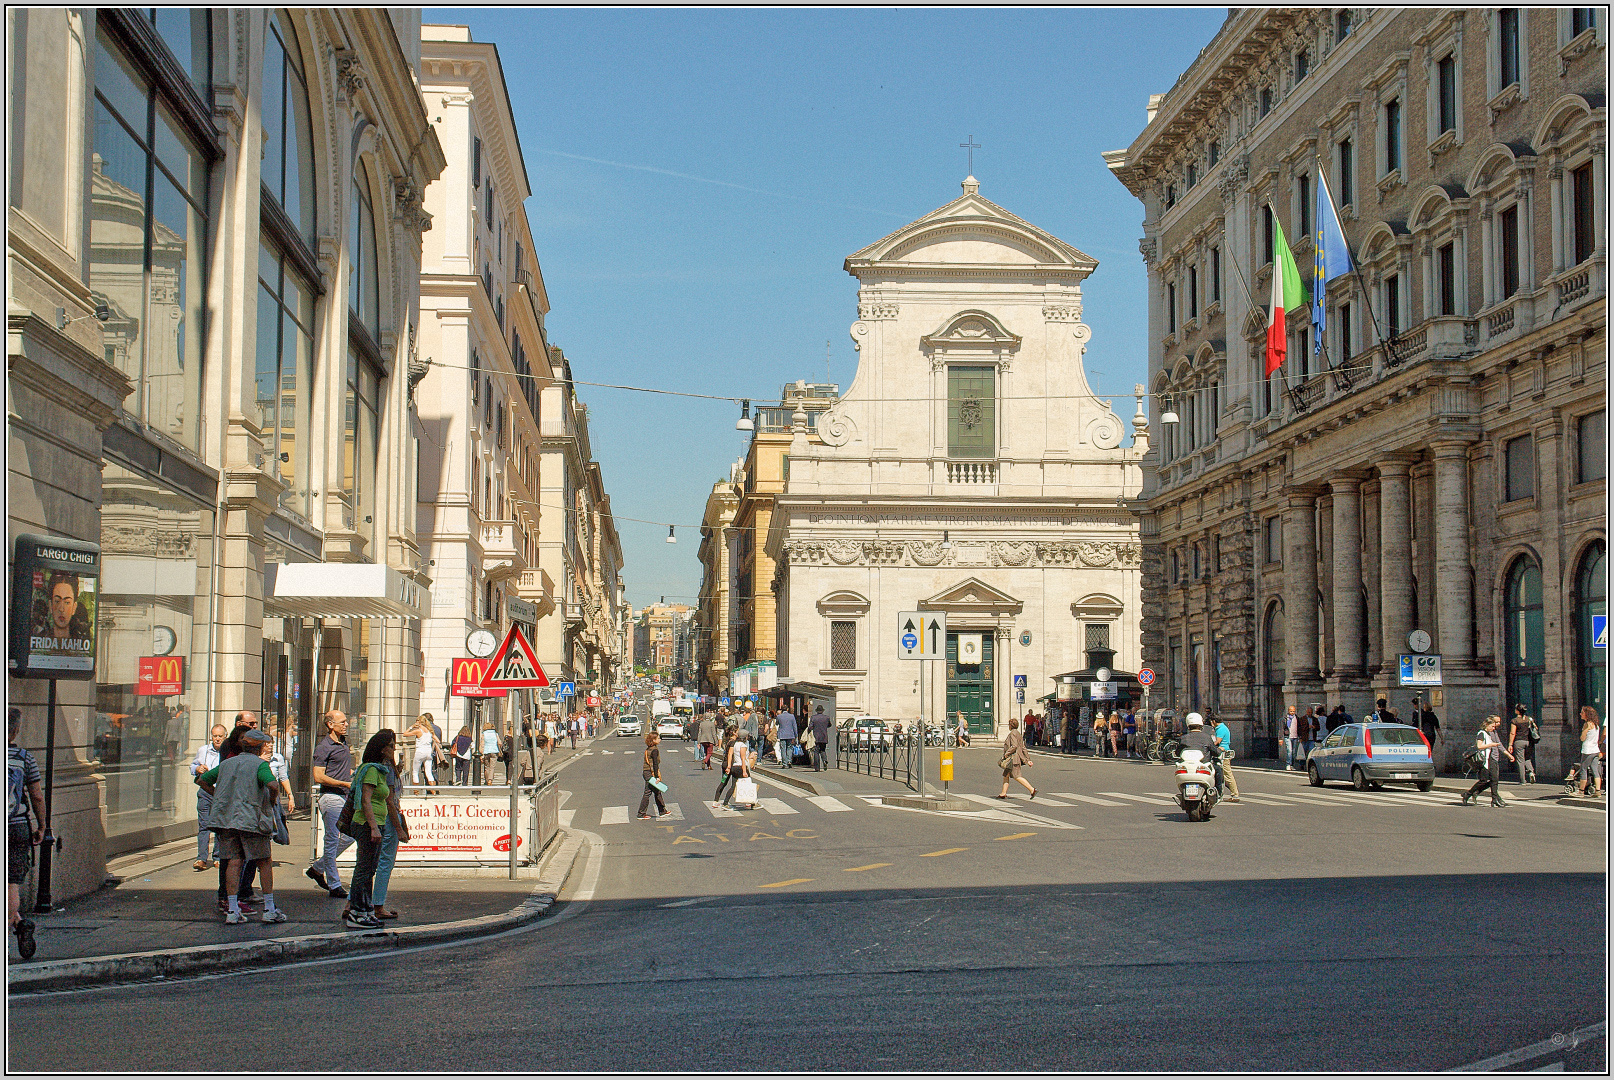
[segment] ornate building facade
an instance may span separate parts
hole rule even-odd
[[[1414,690],[1398,678],[1413,630],[1424,630],[1444,669],[1434,708],[1445,728],[1436,759],[1450,769],[1484,716],[1523,703],[1544,729],[1541,772],[1550,773],[1571,754],[1577,708],[1590,704],[1606,715],[1606,652],[1592,640],[1592,619],[1606,611],[1606,31],[1603,9],[1314,9],[1238,9],[1168,93],[1150,98],[1147,126],[1129,148],[1104,155],[1115,175],[1142,201],[1150,296],[1150,383],[1156,417],[1169,408],[1181,421],[1164,427],[1145,467],[1143,652],[1177,708],[1213,708],[1231,723],[1241,753],[1266,750],[1285,705],[1342,704],[1359,718],[1383,695],[1406,717]],[[1305,308],[1288,313],[1287,363],[1268,380],[1264,351],[1277,221],[1309,283],[1319,178],[1330,188],[1358,271],[1328,283],[1320,328]]]
[[[1134,445],[1123,447],[1124,423],[1088,387],[1081,362],[1091,334],[1082,321],[1081,283],[1098,265],[1090,257],[982,197],[972,176],[961,197],[847,258],[845,269],[859,280],[858,315],[850,330],[860,360],[852,387],[817,420],[815,441],[800,403],[792,413],[789,476],[775,502],[765,549],[775,563],[779,679],[835,686],[838,710],[912,719],[923,709],[931,719],[963,713],[974,731],[997,734],[1021,705],[1013,676],[1024,676],[1029,702],[1053,690],[1052,677],[1083,667],[1087,648],[1113,648],[1118,669],[1137,670],[1140,549],[1135,507],[1147,420],[1136,417]],[[898,611],[940,610],[948,614],[947,662],[925,665],[899,660]]]

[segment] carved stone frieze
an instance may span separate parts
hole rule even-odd
[[[1139,238],[1138,244],[1140,253],[1147,269],[1153,269],[1158,261],[1158,246],[1156,240],[1150,237]]]
[[[1043,307],[1043,313],[1046,320],[1050,322],[1079,322],[1082,314],[1082,306],[1078,303],[1069,305],[1052,305]]]
[[[418,237],[431,228],[433,216],[424,210],[422,188],[411,173],[392,177],[395,208],[393,219]]]
[[[947,558],[949,549],[940,541],[910,541],[908,545],[908,556],[915,565],[930,567],[941,565]]]
[[[356,53],[350,50],[336,50],[334,54],[336,62],[335,72],[338,89],[345,100],[352,101],[364,84],[364,71],[362,61]]]
[[[1036,545],[1030,542],[1009,542],[999,541],[992,544],[991,549],[994,560],[1001,565],[1012,566],[1023,566],[1034,556]]]
[[[859,318],[866,321],[896,319],[899,314],[899,307],[896,303],[884,302],[867,302],[859,304]]]
[[[838,539],[819,541],[799,541],[785,545],[780,562],[792,565],[891,566],[990,565],[1008,567],[1049,567],[1132,568],[1138,566],[1143,552],[1139,544],[1104,541],[993,541],[982,543],[956,540],[950,548],[939,541],[899,541]]]

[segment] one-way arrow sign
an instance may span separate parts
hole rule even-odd
[[[946,633],[946,617],[944,613],[906,611],[898,613],[898,657],[902,659],[942,659],[945,653]]]
[[[518,624],[512,623],[504,642],[491,660],[479,685],[484,689],[549,688],[549,682],[531,647],[522,634]]]

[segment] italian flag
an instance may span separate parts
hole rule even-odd
[[[1286,311],[1300,309],[1307,301],[1307,294],[1297,265],[1274,212],[1273,223],[1276,266],[1272,278],[1271,315],[1267,332],[1265,373],[1269,378],[1282,367],[1286,356],[1287,340]]]

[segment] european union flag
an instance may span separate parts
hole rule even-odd
[[[1314,353],[1321,353],[1325,327],[1325,296],[1327,283],[1336,277],[1350,272],[1352,268],[1346,241],[1325,179],[1319,169],[1314,229],[1314,278],[1312,290],[1312,312]]]

